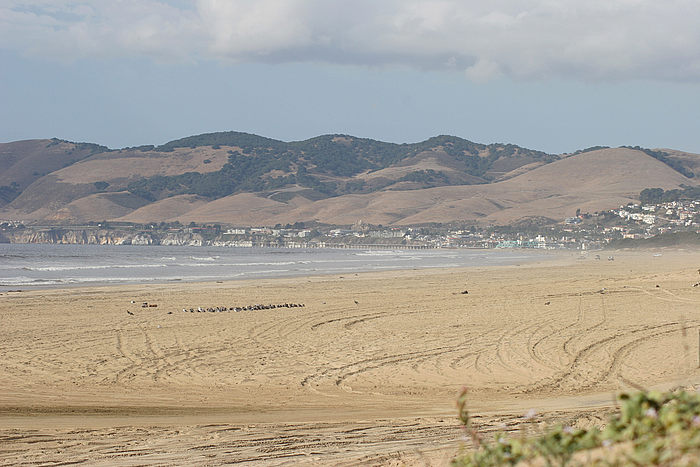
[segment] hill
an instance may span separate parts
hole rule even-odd
[[[322,200],[297,207],[289,204],[286,210],[281,206],[269,203],[265,206],[256,206],[255,217],[269,224],[289,222],[294,219],[308,220],[315,219],[334,224],[349,224],[358,219],[377,224],[417,224],[463,220],[486,224],[507,224],[538,215],[558,220],[571,215],[579,208],[585,211],[594,211],[617,206],[635,199],[645,186],[679,186],[683,183],[688,183],[688,179],[664,164],[639,151],[622,148],[586,152],[535,168],[510,179],[483,185],[438,187],[419,190],[384,190],[371,194],[354,194]],[[204,211],[205,207],[192,211],[181,217],[181,221],[201,220],[207,217],[222,223],[226,215],[217,216],[216,211],[243,211],[248,200],[233,196],[219,201],[215,211]]]
[[[94,154],[109,151],[106,147],[88,143],[73,143],[53,138],[49,140],[29,140],[0,144],[0,207],[10,202],[32,183],[42,177],[63,167],[69,166]]]
[[[118,220],[134,222],[190,221],[256,225],[313,221],[335,224],[351,224],[359,219],[380,224],[414,224],[456,221],[505,224],[533,217],[562,218],[579,209],[591,211],[613,207],[636,198],[641,190],[651,187],[671,189],[684,185],[697,185],[694,175],[700,166],[700,156],[671,150],[650,150],[642,148],[593,148],[566,155],[554,155],[509,144],[481,144],[450,136],[438,136],[419,143],[395,144],[343,135],[325,135],[303,141],[285,142],[239,132],[201,134],[161,145],[113,150],[96,145],[55,140],[35,140],[0,144],[0,217],[34,222],[72,223],[105,220]]]

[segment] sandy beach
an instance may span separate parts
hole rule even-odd
[[[245,462],[251,465],[445,465],[465,442],[456,417],[455,401],[462,386],[469,388],[471,408],[483,432],[521,429],[524,413],[533,408],[538,414],[536,422],[593,423],[613,406],[614,394],[637,387],[667,388],[700,384],[698,337],[700,317],[700,252],[676,250],[614,252],[614,261],[571,252],[548,262],[485,268],[396,271],[267,280],[2,292],[0,303],[0,465],[44,464],[127,465],[216,465]],[[234,312],[182,313],[182,309],[287,303],[304,304],[300,307]]]

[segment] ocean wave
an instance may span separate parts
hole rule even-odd
[[[23,259],[30,258],[33,256],[28,255],[10,254],[0,254],[0,259]]]
[[[188,282],[201,281],[224,280],[236,278],[240,278],[247,273],[236,273],[238,274],[218,275],[196,275],[172,277],[135,277],[131,276],[127,277],[118,276],[108,277],[87,277],[73,278],[51,279],[40,279],[25,277],[20,277],[9,279],[0,279],[0,287],[4,288],[17,287],[36,287],[59,286],[69,286],[111,284],[143,283],[164,282]]]
[[[169,266],[165,264],[139,264],[137,265],[105,265],[83,266],[56,266],[36,267],[34,266],[21,268],[24,270],[42,272],[58,272],[76,270],[95,270],[118,269],[143,268],[164,268]]]
[[[366,263],[375,261],[379,262],[380,261],[384,262],[389,261],[403,261],[413,259],[412,257],[401,256],[399,257],[394,256],[394,257],[371,256],[368,258],[354,258],[346,257],[338,259],[320,259],[311,261],[301,262],[298,263],[302,264],[314,264],[337,263]],[[417,258],[423,260],[425,258],[419,257]]]
[[[30,286],[43,285],[56,285],[65,284],[67,280],[61,279],[42,279],[32,278],[24,276],[12,278],[0,278],[0,287]]]
[[[376,271],[407,268],[424,269],[508,264],[536,258],[537,254],[521,253],[445,250],[441,251],[395,250],[287,250],[281,251],[261,249],[202,249],[195,251],[195,247],[141,248],[124,247],[117,251],[112,247],[96,247],[84,246],[67,249],[57,246],[34,248],[12,245],[0,253],[0,289],[41,287],[45,288],[105,284],[171,282],[186,282],[296,276],[316,274],[344,274],[363,271]]]
[[[352,253],[356,256],[394,256],[398,254],[406,254],[406,250],[367,250],[367,251]]]
[[[260,266],[279,266],[292,265],[297,264],[297,262],[291,261],[287,261],[283,262],[261,262],[239,263],[218,263],[214,264],[210,263],[177,263],[176,266],[185,267],[237,267]]]
[[[255,271],[251,271],[244,273],[244,275],[251,274],[249,275],[266,274],[270,274],[284,272],[289,272],[289,270],[287,269],[281,269],[277,270],[267,270]]]

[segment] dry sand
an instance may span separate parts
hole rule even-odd
[[[593,423],[611,407],[615,392],[638,386],[663,388],[700,383],[698,364],[698,330],[700,326],[700,287],[691,287],[699,281],[700,251],[664,251],[660,257],[645,251],[615,253],[615,262],[568,254],[554,262],[506,267],[391,272],[238,282],[84,288],[3,293],[0,297],[0,461],[1,465],[80,463],[88,465],[215,465],[240,462],[269,465],[447,464],[464,440],[456,418],[455,399],[463,385],[470,389],[470,406],[484,432],[503,427],[514,431],[546,419],[569,423]],[[217,313],[182,313],[183,308],[287,303],[304,303],[303,308]],[[523,423],[522,415],[531,408],[540,413],[538,420]],[[159,306],[141,309],[142,301]]]

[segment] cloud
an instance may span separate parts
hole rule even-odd
[[[307,62],[383,67],[397,65],[422,69],[463,71],[470,80],[485,81],[501,75],[516,79],[569,78],[604,80],[646,79],[700,81],[700,1],[687,0],[496,0],[489,2],[473,0],[353,0],[199,0],[194,2],[145,0],[92,1],[36,0],[28,8],[23,0],[0,0],[0,47],[28,55],[65,60],[95,57],[143,56],[155,60],[258,62],[274,63]]]
[[[62,60],[72,60],[84,58],[106,58],[126,56],[145,56],[160,60],[182,60],[202,46],[201,22],[196,11],[188,11],[165,3],[153,1],[123,0],[104,2],[93,1],[37,0],[30,2],[11,0],[0,1],[0,47],[21,52],[27,55]]]
[[[500,67],[497,63],[483,59],[479,59],[475,64],[467,68],[465,72],[467,76],[473,81],[478,82],[486,82],[501,75]]]

